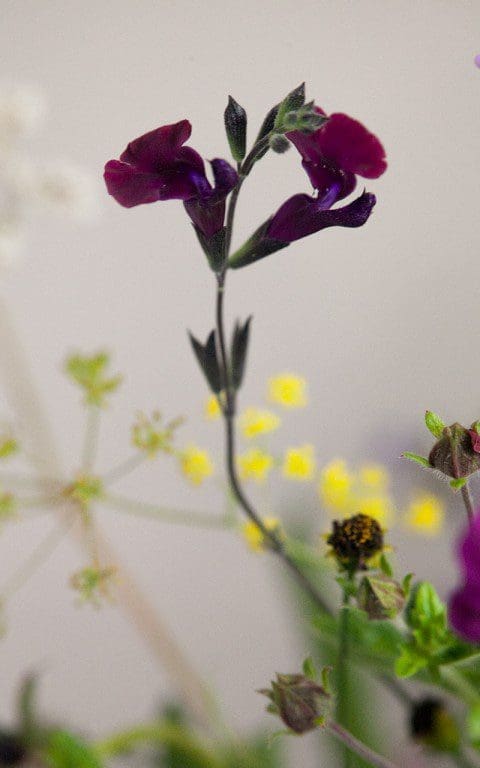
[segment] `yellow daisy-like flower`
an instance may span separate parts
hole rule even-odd
[[[360,498],[355,502],[359,512],[375,519],[383,528],[388,527],[392,524],[394,515],[394,506],[392,500],[386,495],[380,494],[376,496],[367,496],[363,498]]]
[[[271,411],[258,409],[251,407],[246,409],[240,417],[240,428],[244,437],[250,439],[259,435],[268,433],[278,428],[281,422],[279,417]]]
[[[282,467],[282,472],[285,477],[292,480],[307,481],[313,479],[316,467],[314,452],[314,445],[307,444],[302,446],[290,448],[286,450]]]
[[[204,408],[204,414],[206,418],[210,420],[214,420],[220,417],[221,413],[218,397],[215,395],[211,395],[206,402]]]
[[[366,464],[360,467],[358,476],[360,483],[370,489],[383,489],[388,485],[389,477],[385,468],[379,464]]]
[[[415,531],[422,534],[433,536],[439,533],[442,527],[444,516],[444,506],[441,500],[432,494],[423,493],[414,499],[408,508],[404,520],[406,526]]]
[[[259,483],[261,483],[265,481],[274,464],[273,457],[269,454],[258,448],[253,448],[238,456],[238,463],[240,476],[242,480],[247,480],[252,479]]]
[[[242,534],[247,544],[252,551],[257,552],[262,552],[265,548],[265,540],[263,534],[255,523],[250,520],[242,525]],[[265,517],[263,521],[265,528],[270,531],[276,531],[281,534],[281,526],[279,520],[274,517]]]
[[[179,457],[181,471],[185,478],[193,485],[199,485],[207,478],[213,474],[214,470],[214,465],[207,451],[203,450],[192,444],[182,451]]]
[[[351,492],[353,481],[353,476],[348,472],[346,462],[339,459],[332,461],[324,467],[321,473],[318,490],[321,501],[325,506],[334,510],[344,511],[348,508],[351,501]]]
[[[301,408],[307,406],[307,393],[306,395],[307,385],[305,379],[290,373],[283,373],[271,378],[268,383],[268,397],[270,401],[279,404],[286,408]]]

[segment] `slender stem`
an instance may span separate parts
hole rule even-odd
[[[82,454],[81,468],[83,472],[91,472],[94,466],[98,445],[101,411],[99,407],[90,404],[87,411],[87,418],[83,449]]]
[[[469,706],[480,706],[480,693],[474,685],[467,680],[464,675],[452,666],[446,666],[442,665],[440,669],[441,676],[450,688],[454,690],[461,699]]]
[[[72,515],[68,515],[62,522],[58,523],[36,547],[25,561],[11,575],[0,590],[0,600],[2,603],[9,599],[21,589],[37,572],[48,559],[69,530],[76,518]]]
[[[470,489],[467,482],[462,488],[461,491],[462,498],[465,506],[469,523],[471,523],[473,519],[474,515],[474,505],[473,500]]]
[[[133,514],[142,515],[170,523],[202,528],[224,529],[231,528],[231,524],[227,524],[225,517],[221,517],[199,512],[192,512],[157,506],[158,505],[140,502],[116,495],[109,494],[103,497],[100,501],[106,506]]]
[[[396,764],[380,755],[366,745],[355,737],[338,723],[334,721],[329,721],[324,728],[344,744],[346,748],[377,768],[397,768]]]
[[[337,685],[336,690],[337,699],[336,714],[337,720],[344,725],[348,725],[348,702],[349,698],[348,683],[348,665],[349,639],[348,635],[349,629],[349,593],[345,590],[343,596],[343,604],[340,611],[339,624],[339,640],[336,664]],[[350,750],[346,747],[344,751],[344,756],[343,760],[344,768],[349,768],[350,764]]]
[[[146,459],[146,455],[137,453],[131,456],[127,459],[123,461],[104,474],[103,481],[104,487],[122,479],[139,467]]]

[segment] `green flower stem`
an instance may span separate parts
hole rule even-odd
[[[85,434],[82,454],[81,467],[82,472],[89,474],[93,469],[97,453],[101,415],[101,408],[95,405],[89,405],[87,408],[87,417]]]
[[[452,666],[446,666],[442,665],[440,668],[440,677],[449,689],[453,690],[468,706],[480,706],[480,691],[472,684],[457,670]]]
[[[380,755],[363,743],[357,739],[347,730],[338,723],[334,721],[329,721],[324,728],[337,739],[342,742],[348,751],[357,755],[376,768],[397,768],[396,764]]]
[[[95,750],[101,759],[117,757],[143,746],[167,746],[180,748],[184,756],[185,765],[191,764],[197,766],[204,766],[204,768],[224,768],[223,764],[216,756],[214,752],[209,750],[203,743],[184,729],[175,725],[166,723],[155,723],[134,727],[95,744]]]
[[[135,501],[118,495],[107,494],[100,499],[100,502],[106,506],[135,515],[139,515],[162,521],[169,523],[201,528],[210,529],[228,529],[233,527],[231,523],[227,521],[226,517],[215,516],[200,512],[193,512],[158,506],[158,505]]]
[[[468,485],[468,480],[462,488],[461,491],[462,498],[466,509],[468,519],[470,524],[472,522],[474,515],[474,505],[473,500],[470,489]]]
[[[109,470],[103,477],[103,482],[104,486],[110,485],[122,479],[135,470],[145,462],[147,458],[146,454],[136,453]]]
[[[25,586],[27,582],[31,579],[49,558],[73,525],[75,519],[75,515],[67,514],[62,522],[56,524],[54,528],[42,539],[29,556],[9,577],[0,590],[0,603],[4,603]]]
[[[336,692],[337,696],[336,709],[336,714],[338,721],[342,724],[346,725],[348,721],[348,715],[349,707],[348,702],[349,698],[348,681],[349,672],[348,667],[349,641],[349,605],[350,597],[347,591],[343,592],[343,602],[339,619],[339,636],[338,649],[336,663]],[[351,762],[350,759],[351,754],[350,749],[346,746],[344,750],[343,763],[345,768],[349,768]],[[353,577],[349,575],[349,581]]]

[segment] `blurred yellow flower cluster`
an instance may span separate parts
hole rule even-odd
[[[344,517],[359,513],[366,514],[376,519],[383,527],[389,527],[394,523],[398,507],[391,496],[389,474],[381,464],[366,464],[359,467],[357,471],[352,471],[343,459],[334,459],[321,470],[318,488],[321,505],[332,514]],[[444,516],[444,506],[441,500],[432,494],[421,491],[415,493],[406,509],[401,514],[401,522],[408,528],[424,535],[436,535],[441,529]]]

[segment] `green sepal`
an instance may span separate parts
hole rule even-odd
[[[399,656],[395,662],[395,672],[398,677],[405,678],[411,677],[428,665],[428,659],[417,651],[414,644],[405,644],[403,647]]]
[[[311,656],[310,656],[305,659],[303,663],[302,668],[304,675],[310,679],[315,680],[317,675],[315,665]]]
[[[385,576],[389,577],[393,577],[393,568],[390,562],[384,553],[382,553],[380,559],[380,569]]]
[[[466,485],[468,481],[468,477],[461,477],[459,478],[454,478],[450,480],[449,484],[452,489],[457,490],[461,489],[462,488]]]
[[[211,269],[216,273],[221,271],[225,261],[225,241],[226,227],[222,228],[209,238],[205,236],[203,232],[195,225],[193,225],[197,238],[208,260]]]
[[[402,458],[406,458],[423,466],[430,468],[432,468],[428,459],[428,458],[421,456],[411,452],[405,452],[402,454]]]
[[[411,587],[411,583],[413,579],[414,575],[413,573],[408,573],[404,578],[402,582],[402,588],[406,597],[408,598],[410,593]]]
[[[250,325],[253,316],[250,316],[243,325],[237,321],[234,328],[231,350],[231,378],[234,389],[239,389],[243,381],[245,369],[246,357],[248,348]]]
[[[204,375],[212,391],[217,394],[222,390],[220,371],[216,354],[216,350],[215,331],[212,331],[209,335],[204,346],[189,332],[189,336],[193,351]]]
[[[305,83],[303,83],[290,92],[280,104],[277,113],[274,124],[274,128],[281,132],[285,116],[290,112],[298,110],[305,102]]]
[[[262,124],[258,135],[255,144],[257,144],[269,134],[273,131],[278,110],[280,105],[277,104],[268,112]],[[269,145],[267,144],[263,150],[259,151],[256,155],[256,161],[260,160],[269,150]]]
[[[226,132],[232,156],[237,162],[241,162],[245,156],[246,150],[247,115],[245,109],[233,99],[230,95],[229,100],[224,113],[224,120]]]
[[[228,264],[231,268],[236,269],[246,266],[288,246],[290,244],[267,237],[266,234],[271,218],[270,218],[262,224],[244,244],[242,247],[229,257]]]
[[[444,429],[446,425],[440,418],[438,415],[431,411],[427,410],[425,414],[425,423],[427,427],[433,436],[437,439],[441,437]]]

